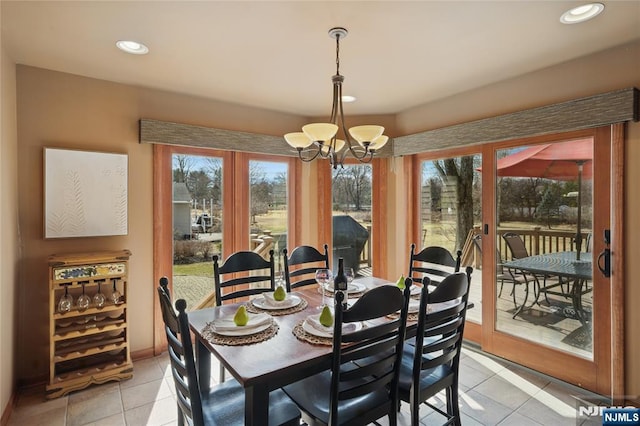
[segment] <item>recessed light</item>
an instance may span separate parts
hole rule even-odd
[[[591,19],[600,14],[604,9],[604,4],[600,3],[592,3],[573,8],[562,14],[560,21],[565,24],[569,24],[580,23]]]
[[[343,95],[342,98],[342,102],[347,103],[355,102],[356,101],[356,97],[348,95]]]
[[[141,43],[135,41],[127,40],[120,40],[116,42],[116,46],[121,50],[127,53],[141,55],[148,54],[149,50],[147,46]]]

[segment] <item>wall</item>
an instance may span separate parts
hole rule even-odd
[[[401,134],[410,134],[526,109],[560,102],[629,87],[640,87],[640,40],[623,46],[526,75],[408,110],[398,115],[398,127]],[[640,327],[640,310],[636,308],[640,298],[640,288],[635,277],[640,276],[640,265],[631,254],[640,253],[640,217],[637,213],[640,209],[640,193],[637,189],[640,182],[640,168],[635,166],[640,163],[640,123],[631,123],[628,127],[628,142],[626,146],[625,207],[626,244],[624,248],[627,262],[624,273],[627,278],[625,294],[626,305],[625,332],[626,393],[635,397],[636,401],[640,400],[640,339],[637,331]]]
[[[17,173],[17,149],[16,108],[15,65],[6,55],[3,47],[0,52],[0,95],[0,186],[2,190],[0,194],[0,336],[1,347],[0,352],[0,413],[4,413],[13,393],[15,382],[14,366],[15,354],[15,336],[16,294],[19,254],[19,239],[17,223],[18,190]]]
[[[21,303],[18,313],[17,333],[21,336],[18,346],[17,377],[26,382],[42,379],[48,372],[48,327],[47,256],[57,254],[127,248],[131,250],[129,300],[135,301],[129,320],[133,352],[152,348],[153,306],[155,286],[153,282],[152,146],[138,143],[138,119],[149,118],[243,131],[282,134],[288,129],[302,127],[302,119],[268,111],[248,108],[169,93],[138,88],[25,66],[17,66],[18,120],[18,160],[19,225],[23,238],[23,255],[21,259],[18,298]],[[129,234],[124,236],[43,240],[43,150],[44,146],[124,153],[129,155]]]

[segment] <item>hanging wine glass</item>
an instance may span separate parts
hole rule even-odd
[[[98,288],[97,293],[95,294],[93,298],[93,302],[96,307],[101,308],[105,305],[106,298],[102,292],[101,293],[101,288],[102,280],[98,281],[97,280]]]
[[[82,288],[82,293],[78,298],[77,303],[78,309],[82,311],[86,310],[89,306],[91,302],[91,298],[85,293],[85,286],[86,282],[81,282]]]
[[[60,299],[58,303],[58,308],[59,312],[63,313],[68,312],[70,311],[73,305],[73,298],[68,292],[68,288],[70,284],[64,284],[65,292],[63,296]]]
[[[111,300],[113,304],[118,304],[120,303],[121,295],[117,288],[117,283],[118,279],[112,279],[113,287],[111,296]]]

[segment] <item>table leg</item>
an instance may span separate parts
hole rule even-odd
[[[199,339],[196,339],[196,346],[195,350],[196,360],[196,367],[198,375],[200,388],[203,394],[208,393],[210,389],[211,373],[211,354],[209,351]]]
[[[268,424],[269,408],[269,393],[266,388],[259,386],[249,386],[245,388],[245,426],[252,425],[264,425]]]

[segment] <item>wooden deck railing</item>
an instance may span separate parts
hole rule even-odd
[[[520,235],[524,242],[530,255],[534,255],[566,251],[576,251],[575,240],[576,233],[569,231],[547,230],[540,227],[535,227],[530,229],[499,228],[497,232],[497,247],[500,253],[502,260],[511,260],[511,254],[502,236],[506,233],[514,233]],[[481,267],[480,253],[476,253],[476,249],[472,238],[482,232],[479,226],[469,232],[463,248],[462,261],[462,265],[471,265],[477,268]],[[582,252],[587,251],[586,239],[590,232],[582,232],[583,241]]]

